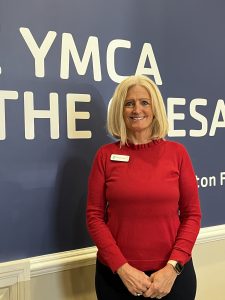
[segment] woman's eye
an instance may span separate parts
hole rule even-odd
[[[142,100],[142,105],[146,106],[151,104],[150,103],[148,100],[147,100]]]
[[[133,102],[132,101],[128,101],[127,103],[126,101],[124,106],[127,107],[132,107],[133,106]]]

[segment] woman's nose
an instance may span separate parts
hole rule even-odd
[[[139,113],[141,108],[139,104],[137,103],[136,102],[133,108],[133,112],[138,113]]]

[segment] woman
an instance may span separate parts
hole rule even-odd
[[[168,131],[168,124],[163,99],[157,86],[146,76],[141,75],[128,77],[118,85],[112,98],[108,113],[107,126],[110,134],[120,140],[116,142],[102,146],[97,152],[89,178],[87,212],[87,224],[89,232],[98,249],[96,268],[96,292],[99,300],[133,299],[133,297],[181,300],[194,300],[196,291],[196,279],[191,257],[191,252],[199,231],[201,217],[197,185],[195,175],[189,155],[183,145],[164,139]]]

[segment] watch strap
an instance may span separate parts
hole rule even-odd
[[[179,262],[174,260],[170,260],[166,263],[172,265],[177,274],[180,275],[183,269],[183,265]]]

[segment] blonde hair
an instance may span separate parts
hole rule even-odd
[[[122,145],[126,144],[128,138],[125,124],[123,116],[124,103],[127,95],[128,89],[133,86],[138,85],[143,86],[147,90],[151,97],[152,103],[152,109],[154,118],[151,124],[151,139],[158,139],[163,138],[167,135],[168,131],[168,122],[165,107],[162,96],[156,84],[150,79],[146,76],[142,75],[134,75],[128,77],[119,84],[116,88],[108,108],[107,121],[107,129],[110,134],[114,137],[120,139]]]

